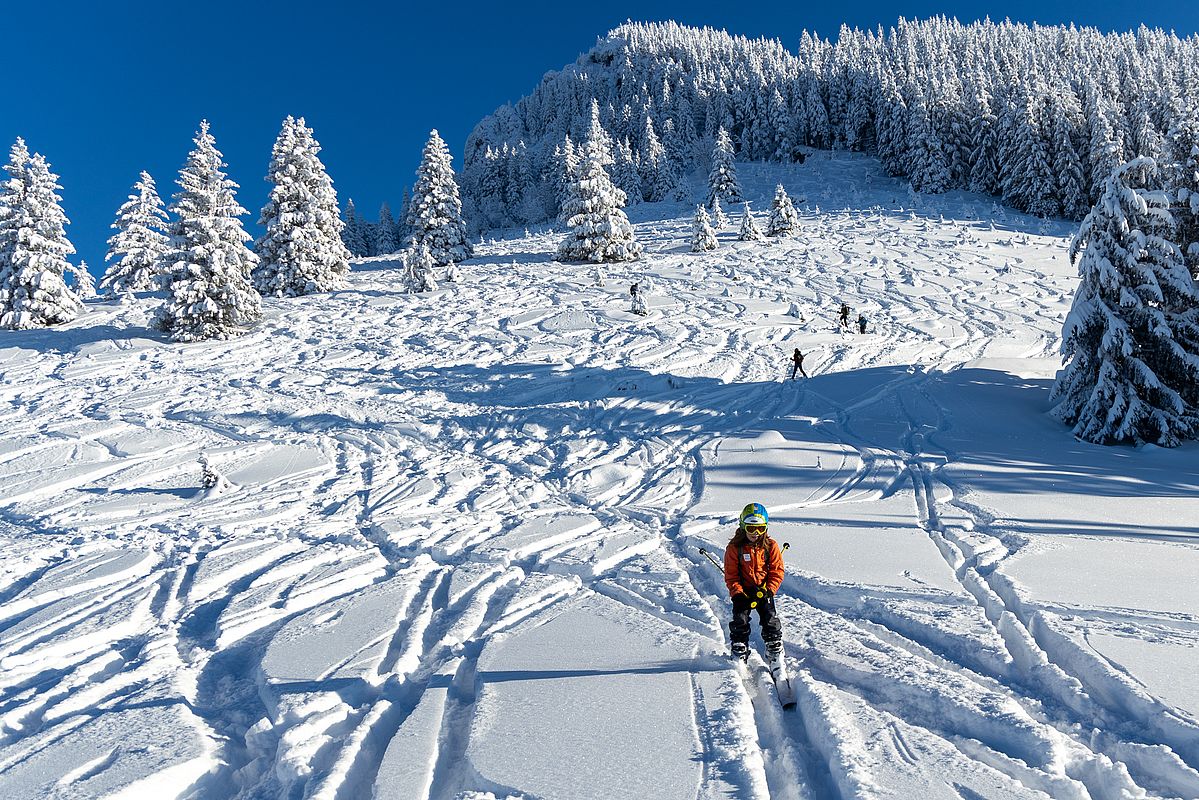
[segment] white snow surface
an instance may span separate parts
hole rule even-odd
[[[55,329],[3,333],[0,350],[0,798],[388,798],[444,800],[664,798],[1199,798],[1199,446],[1108,448],[1080,443],[1046,414],[1062,324],[1077,277],[1065,254],[1071,227],[998,210],[989,199],[958,192],[914,200],[869,157],[819,153],[800,166],[738,164],[745,197],[763,209],[781,182],[795,201],[801,228],[793,237],[738,242],[736,210],[713,252],[690,253],[691,203],[652,203],[629,209],[645,258],[605,268],[555,262],[562,232],[539,230],[481,241],[458,282],[429,293],[404,294],[400,262],[380,258],[356,262],[344,291],[266,301],[262,323],[236,340],[175,345],[148,327],[161,295],[88,302],[81,318]],[[740,507],[757,500],[772,512],[772,535],[789,545],[779,605],[799,708],[784,712],[758,655],[743,672],[727,660],[729,603],[719,573],[698,549],[721,553]],[[840,330],[834,317],[842,300],[869,319],[867,334]],[[651,284],[648,316],[631,314],[628,287]],[[811,378],[788,381],[793,348],[799,347]],[[201,489],[200,456],[228,482]]]

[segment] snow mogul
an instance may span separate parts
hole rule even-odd
[[[750,503],[740,513],[738,529],[726,547],[724,555],[724,578],[732,601],[733,613],[729,625],[732,656],[748,663],[751,612],[757,611],[768,662],[778,662],[782,649],[782,624],[777,614],[774,597],[784,578],[784,565],[781,546],[768,535],[769,515],[761,503]]]

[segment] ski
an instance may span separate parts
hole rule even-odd
[[[797,705],[797,697],[785,663],[785,658],[781,652],[775,658],[764,661],[765,666],[774,684],[776,691],[776,695],[784,710],[794,710]]]
[[[765,687],[768,677],[775,690],[775,697],[784,710],[794,710],[797,706],[797,700],[792,683],[781,658],[775,663],[762,659],[759,663],[756,658],[753,663],[742,661],[735,653],[729,656],[734,663],[734,667],[741,676],[749,691],[754,692],[753,678],[754,672],[758,673],[760,686]],[[760,665],[760,669],[756,669]]]

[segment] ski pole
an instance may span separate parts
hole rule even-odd
[[[707,558],[716,567],[723,570],[723,566],[718,562],[716,560],[706,548],[700,547],[699,552]],[[784,542],[780,547],[784,551],[788,550],[790,546],[788,542]]]

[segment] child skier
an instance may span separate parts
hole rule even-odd
[[[744,662],[748,661],[748,647],[751,611],[757,610],[768,661],[773,661],[780,656],[782,648],[782,626],[776,612],[774,597],[783,579],[784,567],[781,548],[767,533],[768,513],[764,506],[758,503],[751,503],[741,511],[737,531],[727,546],[724,555],[724,577],[733,605],[733,615],[729,624],[732,655]]]

